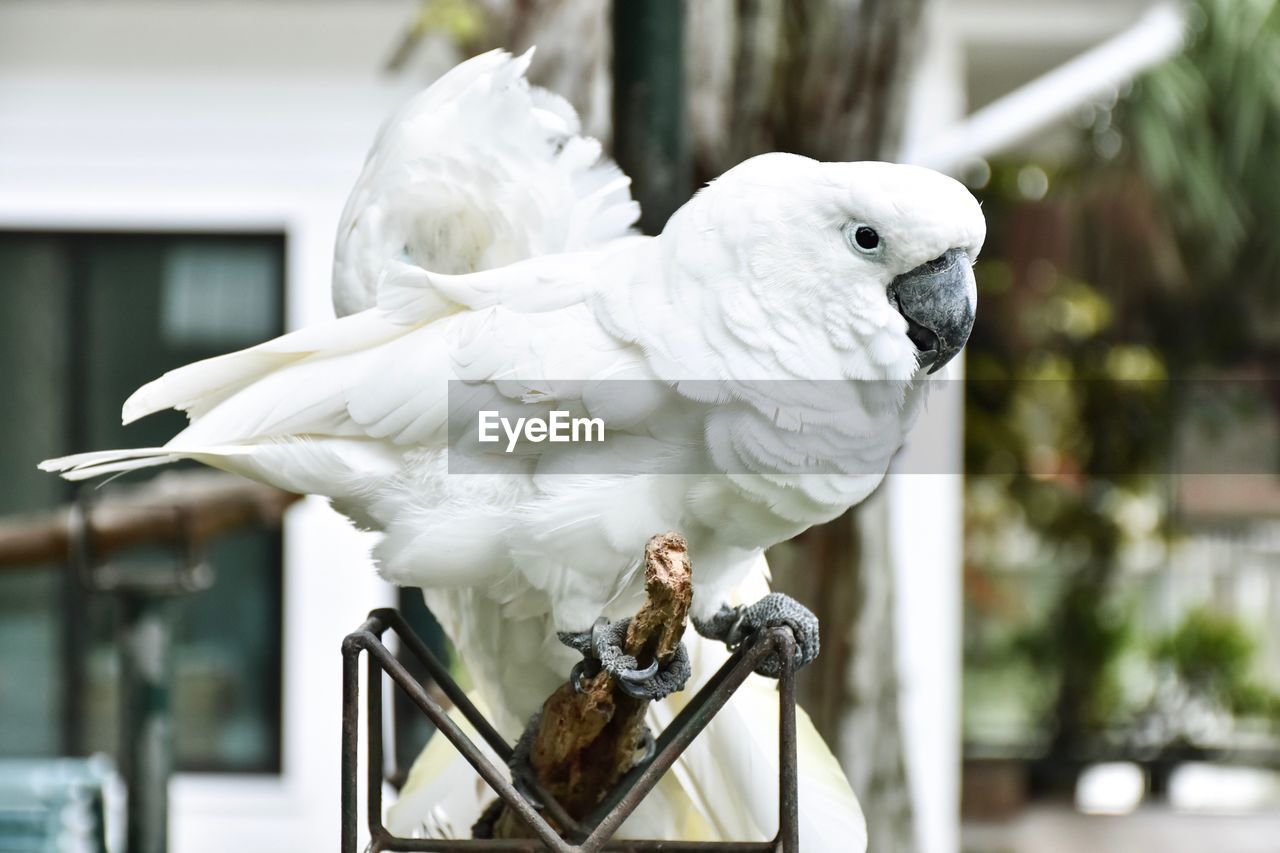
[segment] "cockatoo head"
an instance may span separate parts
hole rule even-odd
[[[985,221],[977,201],[959,182],[926,168],[880,162],[822,163],[800,156],[774,153],[753,157],[723,174],[674,217],[663,235],[677,227],[702,245],[713,231],[728,248],[736,274],[712,282],[728,311],[736,300],[754,299],[772,321],[821,331],[833,349],[857,355],[852,373],[882,377],[909,377],[921,369],[936,372],[965,345],[975,318],[976,290],[972,267],[985,237]]]

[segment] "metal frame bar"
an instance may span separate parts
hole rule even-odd
[[[343,700],[341,780],[341,852],[357,853],[357,818],[358,728],[360,720],[359,656],[367,653],[366,743],[369,852],[414,851],[421,853],[461,853],[481,851],[523,853],[641,853],[648,850],[669,853],[777,853],[799,853],[794,656],[797,644],[790,628],[781,627],[762,632],[744,642],[657,738],[653,758],[629,771],[589,817],[574,822],[548,792],[535,787],[533,792],[556,821],[566,827],[571,840],[563,839],[509,782],[503,769],[494,765],[381,641],[386,631],[392,630],[424,666],[477,733],[505,762],[513,751],[396,610],[385,608],[372,611],[366,621],[343,640]],[[613,841],[611,837],[766,655],[777,652],[784,663],[779,685],[779,831],[770,841],[689,842],[658,840]],[[395,836],[382,824],[383,741],[382,690],[384,672],[398,685],[478,773],[491,789],[537,837],[530,839],[412,839]]]
[[[125,849],[133,853],[162,853],[169,849],[169,782],[174,766],[173,693],[173,597],[209,589],[214,579],[212,568],[205,562],[202,544],[191,535],[189,509],[174,507],[184,556],[174,568],[130,576],[100,561],[90,516],[90,494],[83,487],[70,507],[66,522],[72,573],[81,588],[91,594],[112,594],[118,599],[120,610],[116,644],[120,665],[119,681],[120,699],[117,757],[127,791]]]

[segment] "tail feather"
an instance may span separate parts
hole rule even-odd
[[[289,358],[280,354],[259,352],[255,348],[203,360],[166,373],[137,389],[125,402],[122,409],[122,423],[128,424],[150,414],[171,408],[186,411],[207,402],[207,398],[222,389],[237,389],[249,378],[269,371]]]
[[[125,402],[122,413],[124,423],[128,424],[150,414],[172,408],[184,411],[193,419],[208,411],[234,393],[259,378],[317,353],[338,354],[376,345],[405,331],[374,312],[368,312],[304,328],[249,348],[196,362],[168,372],[138,389]]]
[[[242,455],[253,451],[250,447],[197,448],[189,449],[170,447],[151,447],[120,450],[96,451],[43,460],[38,467],[43,471],[59,473],[63,478],[73,481],[81,481],[104,475],[169,464],[184,458],[196,458],[206,462],[212,459]]]
[[[161,447],[97,451],[44,460],[37,466],[43,471],[60,473],[66,480],[78,481],[92,478],[100,475],[166,464],[178,460],[171,450]]]

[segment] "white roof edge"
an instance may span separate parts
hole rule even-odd
[[[908,147],[901,160],[954,174],[973,161],[995,155],[1029,139],[1084,106],[1114,93],[1119,86],[1175,54],[1183,44],[1186,22],[1183,4],[1169,0],[1156,4],[1127,29],[978,110],[939,133]]]

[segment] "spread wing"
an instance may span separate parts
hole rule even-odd
[[[528,84],[524,76],[533,52],[517,57],[496,49],[460,64],[403,106],[381,129],[341,217],[335,253],[333,299],[339,316],[371,308],[377,299],[378,278],[387,259],[400,259],[434,273],[464,274],[499,267],[532,257],[584,249],[628,234],[640,211],[630,195],[628,178],[601,151],[598,141],[580,135],[577,114],[563,98]]]
[[[405,452],[443,448],[448,438],[450,390],[466,386],[487,397],[472,401],[477,406],[542,412],[553,407],[586,412],[583,380],[645,370],[640,350],[608,333],[596,321],[586,300],[604,254],[612,271],[630,260],[629,244],[621,243],[604,252],[550,256],[476,274],[448,277],[398,262],[389,263],[379,279],[378,306],[244,350],[177,369],[139,389],[124,405],[126,422],[169,407],[186,411],[192,423],[163,447],[89,453],[47,461],[41,466],[75,480],[190,457],[288,488],[337,497],[349,495],[400,469]]]

